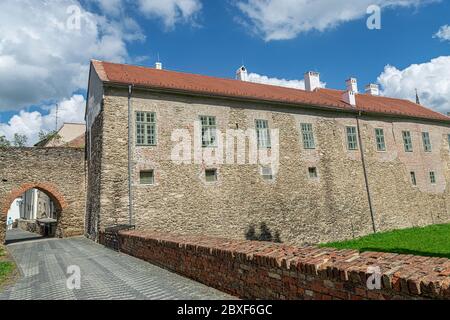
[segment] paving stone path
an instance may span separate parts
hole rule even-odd
[[[16,242],[8,245],[8,249],[16,261],[22,275],[14,285],[6,288],[0,294],[0,300],[92,300],[96,299],[105,300],[121,300],[125,299],[142,300],[226,300],[234,298],[226,294],[132,257],[112,251],[85,238],[80,237],[67,239],[46,239],[23,242]],[[68,266],[79,266],[81,273],[81,288],[73,290],[67,289],[67,279],[71,276],[67,272]],[[29,234],[13,231],[8,235],[16,240],[22,236],[26,238]]]

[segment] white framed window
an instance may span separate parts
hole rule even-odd
[[[217,147],[217,130],[216,117],[212,116],[200,116],[201,127],[202,141],[202,147]]]
[[[358,147],[357,128],[353,126],[348,126],[350,127],[346,127],[347,139],[347,144],[348,150],[357,150],[358,148]]]
[[[413,148],[412,139],[410,131],[404,131],[402,132],[403,140],[404,144],[405,152],[413,152]]]
[[[315,142],[313,130],[313,125],[310,123],[302,123],[301,125],[301,129],[303,141],[304,149],[315,149]]]
[[[430,179],[431,184],[436,184],[436,175],[434,171],[432,171],[429,173]]]
[[[312,167],[308,168],[308,170],[309,178],[314,179],[318,178],[318,174],[317,169],[316,167]]]
[[[140,171],[140,184],[143,185],[154,185],[154,170],[142,170],[144,171]]]
[[[386,146],[384,133],[384,129],[380,128],[376,128],[375,131],[376,141],[377,147],[377,151],[386,151]]]
[[[258,119],[256,121],[256,129],[258,145],[258,148],[270,148],[271,146],[270,133],[269,127],[268,120],[264,120]]]
[[[261,167],[261,175],[264,180],[268,181],[272,181],[273,179],[273,171],[271,167]]]
[[[141,146],[155,146],[157,142],[156,139],[156,114],[153,112],[136,112],[136,145]]]
[[[219,179],[218,178],[217,169],[206,169],[205,172],[205,181],[210,183],[215,182]]]
[[[411,171],[410,174],[411,182],[413,186],[416,186],[417,184],[416,175],[414,171]]]
[[[432,152],[432,146],[430,137],[429,132],[422,132],[422,139],[425,153],[426,152]]]

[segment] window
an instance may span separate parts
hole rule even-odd
[[[357,150],[358,146],[357,137],[357,131],[356,127],[348,127],[346,128],[347,134],[347,140],[348,150]]]
[[[432,171],[428,174],[430,175],[430,180],[431,184],[436,184],[436,176],[434,171]]]
[[[448,139],[449,149],[450,147],[450,134],[448,134]]]
[[[415,186],[417,185],[416,175],[415,172],[410,172],[411,179],[411,183]]]
[[[217,129],[216,124],[216,117],[208,116],[201,116],[200,119],[201,123],[202,141],[202,147],[215,147],[217,139],[216,134]]]
[[[317,168],[315,167],[310,167],[309,169],[308,167],[309,177],[312,179],[314,179],[318,177],[317,170]]]
[[[386,151],[386,147],[384,134],[384,130],[380,128],[376,128],[378,129],[375,129],[376,140],[377,148],[378,151]]]
[[[413,150],[412,140],[411,135],[409,131],[404,131],[402,132],[404,144],[405,150],[405,152],[412,152]]]
[[[262,167],[261,172],[261,176],[262,174],[263,179],[268,181],[273,180],[273,172],[271,167]]]
[[[146,171],[141,171],[140,174],[140,184],[143,185],[153,185],[154,183],[154,170],[150,170]]]
[[[206,182],[216,182],[217,180],[217,170],[215,169],[206,169],[205,172],[205,178]]]
[[[422,132],[422,137],[424,149],[425,152],[430,152],[432,151],[432,147],[429,133],[427,132]]]
[[[303,141],[304,149],[315,149],[315,143],[312,124],[308,123],[302,123],[301,126],[302,135]]]
[[[156,114],[152,112],[136,112],[136,144],[139,146],[152,146],[156,145]]]
[[[270,135],[268,121],[266,120],[256,120],[256,127],[258,146],[260,148],[270,148],[271,146]]]

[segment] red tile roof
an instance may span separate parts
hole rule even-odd
[[[312,106],[342,110],[355,111],[428,119],[450,122],[450,117],[434,111],[406,100],[360,94],[356,95],[356,107],[353,107],[341,99],[344,91],[329,89],[319,89],[312,92],[296,89],[228,79],[156,69],[152,68],[105,62],[93,60],[92,64],[100,79],[106,83],[127,85],[132,84],[138,87],[146,87],[156,89],[172,90],[207,95],[285,103],[304,106]]]

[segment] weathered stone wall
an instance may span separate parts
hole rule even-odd
[[[157,116],[157,147],[134,147],[133,162],[134,222],[138,228],[181,233],[204,234],[242,239],[250,226],[265,222],[273,233],[280,232],[282,242],[300,244],[341,240],[365,235],[373,231],[360,151],[347,151],[345,129],[347,125],[357,126],[356,116],[350,114],[270,106],[212,99],[170,96],[135,91],[132,98],[133,111],[154,111]],[[408,121],[391,118],[363,118],[360,123],[377,231],[450,221],[448,181],[450,177],[448,168],[449,150],[447,135],[450,131],[450,126],[433,123]],[[274,182],[263,181],[257,165],[218,165],[218,183],[208,184],[204,182],[202,164],[176,165],[170,158],[174,144],[171,140],[173,129],[188,129],[193,138],[194,123],[201,115],[216,116],[218,128],[224,133],[227,129],[243,129],[254,128],[256,119],[267,119],[271,129],[280,129],[280,170]],[[104,101],[100,228],[128,222],[127,149],[128,122],[127,115],[127,94],[125,90],[107,89]],[[301,122],[313,123],[317,149],[304,151],[300,131]],[[377,126],[385,129],[387,152],[375,152],[374,130]],[[139,184],[139,170],[155,169],[155,186],[143,186]],[[414,152],[405,155],[401,133],[406,128],[413,133]],[[429,155],[422,151],[421,131],[430,131],[434,150]],[[308,167],[317,167],[319,179],[309,179]],[[413,188],[409,174],[410,170],[416,170],[418,185]],[[427,173],[432,170],[436,171],[437,183],[431,186]]]
[[[373,252],[359,253],[353,250],[339,250],[327,248],[307,247],[297,247],[280,244],[234,240],[201,236],[184,236],[155,232],[141,232],[129,231],[119,233],[120,251],[129,254],[223,291],[244,299],[332,300],[380,300],[403,299],[450,299],[450,260],[443,258],[436,258]],[[367,285],[370,276],[371,287]]]
[[[54,202],[57,207],[58,214],[57,237],[66,237],[84,234],[84,220],[86,195],[84,150],[65,148],[7,148],[0,151],[0,243],[4,242],[7,214],[13,200],[20,196],[29,189],[36,188],[46,193]]]

